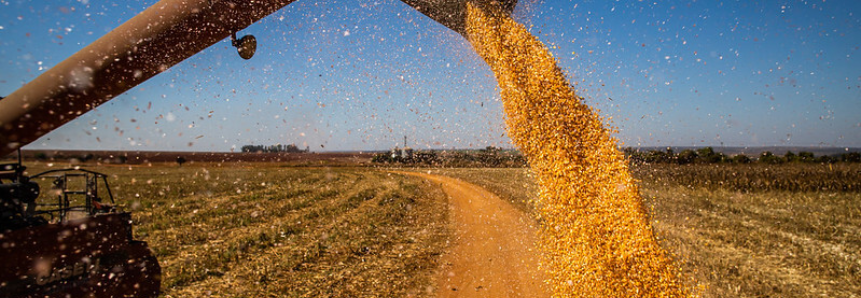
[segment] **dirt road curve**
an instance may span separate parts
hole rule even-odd
[[[442,266],[438,278],[439,297],[549,297],[550,295],[543,282],[545,275],[538,270],[539,255],[535,244],[537,239],[534,221],[525,214],[483,188],[452,178],[421,173],[399,172],[397,173],[421,177],[441,185],[446,194],[450,197],[449,204],[454,229],[452,246],[442,258]]]

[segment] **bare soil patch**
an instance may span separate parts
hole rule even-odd
[[[453,227],[453,242],[447,252],[442,256],[441,267],[437,277],[438,297],[550,297],[549,291],[543,283],[547,276],[538,268],[540,255],[536,245],[537,237],[536,222],[525,213],[481,187],[452,178],[422,173],[396,172],[400,174],[416,176],[440,185],[449,198],[450,214]]]

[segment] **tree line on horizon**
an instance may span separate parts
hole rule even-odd
[[[527,166],[526,159],[519,151],[513,150],[506,150],[493,146],[487,146],[486,148],[474,150],[450,150],[436,151],[432,150],[402,151],[392,150],[392,152],[377,153],[372,159],[372,163],[399,164],[403,164],[427,166],[458,167],[523,167]]]
[[[284,145],[278,144],[276,145],[245,145],[241,147],[241,152],[246,153],[309,153],[310,149],[307,145],[305,149],[301,149],[294,144]]]
[[[851,152],[835,155],[823,155],[817,156],[813,153],[808,151],[801,151],[797,153],[788,151],[782,155],[777,155],[770,151],[763,152],[757,156],[750,156],[743,154],[738,154],[730,156],[720,152],[716,152],[711,146],[698,149],[686,149],[676,153],[670,148],[664,151],[658,150],[640,151],[635,148],[626,148],[623,150],[626,156],[631,160],[635,162],[646,163],[669,163],[680,164],[703,163],[734,163],[739,164],[758,163],[771,164],[794,163],[835,163],[839,162],[856,163],[861,162],[861,153],[857,152]]]
[[[788,151],[781,155],[776,154],[770,151],[765,151],[758,155],[751,155],[741,154],[729,155],[715,151],[713,147],[707,147],[696,149],[686,149],[676,153],[673,149],[642,151],[636,148],[627,147],[622,150],[631,161],[636,163],[701,164],[750,164],[754,163],[769,164],[800,163],[861,163],[861,152],[850,152],[832,155],[816,155],[812,152],[806,151],[795,152]],[[448,152],[420,151],[406,155],[396,154],[387,152],[376,154],[371,161],[375,163],[397,163],[406,164],[479,166],[498,167],[508,167],[529,166],[526,158],[518,150],[512,150],[505,153],[500,149],[489,145],[486,149],[452,151]]]

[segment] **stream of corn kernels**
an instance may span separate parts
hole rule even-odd
[[[503,103],[509,135],[518,148],[526,155],[539,185],[537,207],[541,222],[540,245],[545,254],[544,267],[548,272],[555,297],[688,297],[690,292],[681,281],[681,273],[667,252],[659,246],[635,181],[628,171],[626,159],[598,114],[580,100],[546,47],[523,26],[509,17],[469,4],[467,10],[467,37],[479,55],[489,64],[497,79]]]

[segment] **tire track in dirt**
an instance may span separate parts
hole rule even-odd
[[[447,252],[442,256],[440,269],[437,277],[438,297],[550,297],[550,293],[545,284],[546,274],[538,268],[540,256],[536,243],[538,238],[534,220],[492,193],[478,186],[452,178],[416,172],[393,172],[400,174],[415,176],[440,184],[444,192],[448,195],[453,232],[453,243]]]

